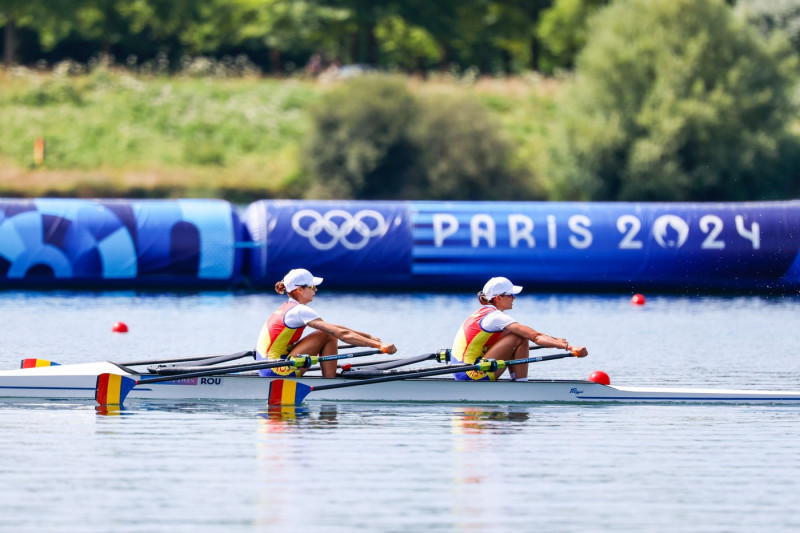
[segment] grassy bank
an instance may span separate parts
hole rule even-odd
[[[308,109],[322,94],[341,82],[297,79],[273,79],[251,76],[233,78],[141,77],[122,70],[98,68],[89,73],[69,76],[66,72],[0,71],[0,196],[139,197],[216,197],[245,202],[258,198],[303,196],[297,184],[303,173],[302,158],[304,138],[309,127]],[[543,142],[554,114],[554,99],[560,84],[549,79],[529,78],[468,80],[447,78],[429,80],[407,79],[410,90],[420,92],[468,93],[484,103],[512,139],[521,159],[537,169],[547,168]],[[43,165],[34,164],[34,140],[45,138],[46,154]]]

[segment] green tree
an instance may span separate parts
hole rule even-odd
[[[758,31],[768,38],[773,32],[778,31],[785,32],[795,50],[800,52],[800,3],[796,0],[739,0],[736,4],[736,11],[745,17],[748,22],[756,27]]]
[[[573,68],[576,57],[585,44],[588,36],[588,19],[602,7],[608,4],[610,0],[556,0],[553,6],[546,10],[542,15],[537,27],[536,32],[542,43],[542,64],[543,70],[551,72],[558,68]]]
[[[562,130],[553,153],[555,194],[559,197],[604,200],[739,200],[777,197],[788,194],[791,186],[784,165],[796,144],[787,129],[795,111],[791,98],[797,61],[785,39],[762,40],[720,0],[619,0],[600,12],[591,24],[590,38],[578,58],[575,82],[566,95]]]
[[[41,44],[46,48],[51,48],[62,38],[72,30],[75,20],[74,13],[84,0],[66,0],[55,2],[47,0],[0,0],[0,23],[4,28],[4,64],[7,68],[16,62],[17,50],[17,33],[20,28],[28,28],[38,32]]]
[[[181,40],[194,53],[215,53],[220,47],[242,45],[254,50],[266,49],[269,54],[272,72],[280,71],[282,64],[282,54],[289,52],[309,55],[318,49],[328,50],[338,56],[341,45],[338,27],[348,19],[349,13],[346,9],[327,6],[312,0],[298,0],[290,2],[283,0],[205,0],[206,6],[199,17],[190,23],[181,34]]]
[[[443,67],[453,62],[463,68],[476,66],[483,72],[498,72],[509,73],[529,68],[538,69],[539,45],[535,30],[539,15],[553,0],[476,0],[469,2],[424,2],[425,6],[413,6],[417,9],[405,11],[407,17],[428,30],[443,50]]]

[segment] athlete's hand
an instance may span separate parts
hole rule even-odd
[[[570,345],[571,346],[568,346],[567,350],[571,352],[577,357],[585,357],[589,354],[588,353],[587,349],[584,347],[578,347]]]
[[[389,354],[393,354],[397,352],[397,350],[394,344],[386,344],[382,343],[381,346],[381,352]]]

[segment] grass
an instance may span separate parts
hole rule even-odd
[[[45,72],[28,70],[0,71],[0,196],[27,197],[54,196],[85,197],[218,197],[240,202],[269,197],[291,197],[302,193],[296,186],[302,182],[302,145],[309,126],[308,108],[323,94],[337,83],[295,78],[274,79],[253,75],[230,77],[154,76],[101,66],[76,75],[59,68]],[[532,168],[546,168],[545,138],[555,113],[553,103],[560,83],[536,77],[465,80],[436,76],[425,81],[409,77],[411,91],[469,93],[484,103],[514,142],[519,159]],[[44,165],[34,165],[33,142],[42,136],[47,143]]]

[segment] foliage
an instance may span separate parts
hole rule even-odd
[[[325,64],[360,63],[383,68],[402,68],[408,71],[479,68],[483,72],[512,73],[538,67],[538,44],[534,28],[540,14],[553,0],[485,0],[466,2],[431,2],[427,0],[392,0],[381,2],[358,0],[58,0],[0,0],[0,24],[7,24],[12,49],[5,52],[7,61],[24,53],[23,62],[29,65],[45,60],[54,63],[68,58],[83,61],[101,53],[113,55],[124,61],[142,62],[163,54],[174,65],[182,56],[203,54],[218,58],[228,55],[247,54],[262,70],[292,72],[312,57],[322,57]],[[31,42],[17,55],[15,40],[19,27],[30,33]]]
[[[785,33],[796,51],[800,53],[800,3],[796,0],[739,0],[736,4],[736,11],[744,16],[748,22],[755,26],[762,35],[769,37],[774,31],[781,31]]]
[[[578,59],[576,81],[566,96],[562,110],[563,128],[554,145],[556,197],[605,200],[738,200],[776,197],[787,194],[791,186],[780,166],[794,153],[795,139],[786,131],[794,111],[791,96],[797,62],[785,40],[774,39],[767,44],[732,14],[730,8],[718,0],[619,0],[598,14],[593,21],[589,41]]]
[[[418,104],[399,78],[374,75],[367,75],[353,79],[323,97],[312,111],[312,127],[306,153],[305,163],[315,183],[306,193],[311,197],[348,198],[388,198],[404,194],[404,188],[410,185],[409,174],[414,156],[414,148],[408,134],[410,124],[415,120],[419,112]]]
[[[541,41],[543,50],[542,66],[544,71],[552,72],[560,68],[572,68],[576,57],[585,44],[588,37],[588,19],[602,7],[608,4],[610,0],[556,0],[553,6],[544,12],[536,29],[537,34]]]
[[[445,200],[485,200],[532,199],[531,186],[526,181],[526,171],[520,166],[514,164],[515,157],[512,144],[500,134],[501,130],[492,118],[486,108],[473,98],[465,96],[435,95],[421,100],[421,113],[413,128],[414,143],[419,149],[419,181],[425,184],[424,189],[416,191],[416,197]]]
[[[380,43],[382,55],[390,66],[403,68],[408,71],[412,71],[416,69],[425,70],[432,64],[436,63],[441,59],[442,53],[432,35],[421,27],[410,25],[402,18],[398,16],[389,16],[382,20],[376,28],[376,36]]]
[[[312,115],[313,125],[305,161],[314,184],[307,191],[308,197],[351,198],[439,199],[490,199],[527,198],[531,196],[521,167],[513,165],[515,147],[503,137],[486,108],[473,98],[449,94],[415,98],[407,89],[402,79],[372,75],[352,80],[320,100]]]

